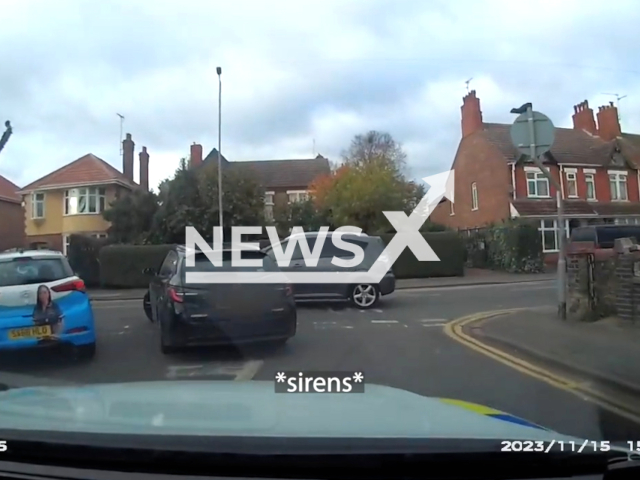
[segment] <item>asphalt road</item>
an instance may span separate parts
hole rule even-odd
[[[443,333],[443,324],[456,318],[473,313],[505,308],[536,307],[555,304],[554,282],[537,283],[402,290],[384,298],[377,309],[366,311],[354,310],[343,304],[301,305],[298,309],[298,335],[282,349],[243,346],[239,349],[205,349],[166,357],[160,353],[157,329],[145,318],[140,301],[102,302],[94,304],[98,334],[98,353],[91,363],[79,363],[52,352],[13,356],[0,360],[0,381],[16,386],[179,379],[221,379],[225,378],[271,380],[278,371],[363,371],[367,383],[383,384],[429,396],[454,398],[478,403],[509,412],[563,433],[593,439],[603,439],[602,425],[606,424],[605,438],[613,440],[640,440],[640,429],[601,411],[598,407],[571,394],[523,374],[453,341]]]

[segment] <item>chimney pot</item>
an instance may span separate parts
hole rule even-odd
[[[608,106],[599,107],[599,111],[597,115],[598,131],[598,135],[602,140],[611,141],[620,136],[621,136],[621,127],[619,122],[617,106],[616,108],[612,101]]]
[[[149,155],[147,151],[147,147],[143,146],[141,151],[139,155],[140,166],[140,185],[145,191],[149,191]]]
[[[203,163],[203,146],[194,142],[190,147],[190,159],[189,164],[190,168],[194,168]]]
[[[123,140],[123,175],[133,183],[134,156],[135,144],[133,141],[131,134],[127,132],[125,140]]]
[[[597,135],[597,129],[594,117],[594,111],[589,107],[587,99],[575,105],[574,110],[573,121],[574,129],[579,130],[583,130],[593,135]]]
[[[482,130],[483,126],[483,120],[480,105],[480,100],[476,95],[476,91],[472,89],[463,99],[463,104],[461,107],[461,119],[462,137],[464,138],[477,131]]]

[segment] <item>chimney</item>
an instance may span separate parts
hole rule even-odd
[[[574,129],[579,130],[583,130],[593,135],[597,135],[597,130],[593,110],[589,107],[587,99],[574,106],[573,123]]]
[[[141,151],[139,155],[140,167],[140,185],[145,191],[149,191],[149,155],[147,151],[147,147],[143,146]]]
[[[599,110],[597,114],[598,132],[598,136],[605,141],[609,141],[613,140],[621,135],[621,127],[619,122],[618,111],[613,102],[608,105],[599,107]]]
[[[202,145],[194,143],[190,146],[190,158],[189,167],[192,168],[202,164],[203,160],[203,149]]]
[[[125,140],[123,140],[123,173],[126,178],[133,182],[134,153],[135,143],[133,142],[131,134],[127,132]]]
[[[461,108],[461,117],[462,137],[464,138],[477,131],[482,130],[483,124],[482,113],[480,107],[480,101],[476,95],[476,91],[472,89],[463,99],[463,104]]]

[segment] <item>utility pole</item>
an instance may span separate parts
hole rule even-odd
[[[522,153],[528,155],[535,164],[556,189],[557,217],[557,238],[558,248],[557,279],[558,315],[561,320],[566,320],[566,263],[565,254],[566,234],[564,212],[564,204],[562,196],[561,177],[560,182],[553,177],[543,163],[542,156],[550,150],[555,140],[555,127],[549,118],[545,115],[532,109],[532,103],[525,103],[521,107],[512,109],[510,113],[519,115],[513,124],[510,132],[513,145]]]
[[[222,71],[221,67],[216,67],[219,82],[218,109],[218,153],[217,157],[218,163],[218,199],[219,215],[220,237],[220,243],[221,249],[224,240],[223,225],[223,203],[222,180],[221,144],[221,110],[222,90],[221,75]]]

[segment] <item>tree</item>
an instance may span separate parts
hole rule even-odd
[[[109,208],[103,212],[103,218],[111,224],[108,230],[109,239],[117,243],[148,243],[152,233],[154,217],[158,209],[158,199],[155,193],[138,190],[122,196],[111,203]]]
[[[193,226],[205,239],[212,235],[213,227],[219,225],[218,190],[218,181],[217,168],[208,165],[195,171],[189,168],[184,158],[173,179],[161,183],[159,196],[160,204],[154,224],[161,237],[168,243],[182,243],[185,239],[185,226]],[[234,225],[243,225],[248,226],[264,224],[264,205],[263,190],[257,181],[248,173],[228,168],[223,173],[223,221],[226,239],[230,227]]]
[[[304,231],[317,231],[323,226],[327,226],[331,227],[329,216],[322,210],[318,208],[313,198],[311,197],[303,201],[299,201],[288,205],[277,205],[274,214],[274,218],[277,230],[280,236],[287,236],[295,225],[303,227]]]
[[[400,177],[404,174],[406,167],[406,161],[407,157],[400,144],[396,142],[389,133],[372,130],[365,134],[357,135],[354,137],[348,150],[343,153],[343,160],[345,165],[360,168],[375,165],[383,169],[387,169],[394,174]]]

